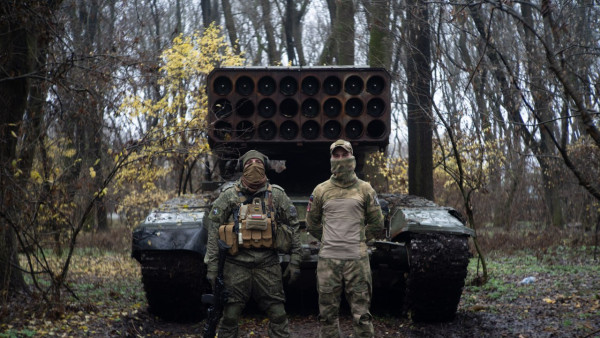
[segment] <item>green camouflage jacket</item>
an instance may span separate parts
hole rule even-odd
[[[249,194],[239,180],[232,185],[225,189],[214,202],[208,218],[208,237],[207,250],[204,261],[207,265],[207,271],[217,271],[218,249],[217,243],[219,226],[233,220],[233,209],[238,206],[240,201],[236,187],[249,199],[254,196],[263,197],[266,189],[266,185],[253,195]],[[299,262],[301,251],[300,239],[298,229],[299,223],[296,209],[282,187],[272,184],[273,206],[275,210],[275,219],[278,224],[286,224],[293,230],[292,253],[291,261]],[[246,249],[240,247],[238,255],[232,256],[227,255],[227,260],[236,262],[242,265],[263,266],[269,266],[275,264],[279,264],[279,257],[275,249],[271,250],[267,249]]]

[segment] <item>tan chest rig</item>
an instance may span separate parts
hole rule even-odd
[[[238,193],[239,203],[234,209],[233,214],[233,222],[219,226],[219,238],[232,248],[228,251],[233,255],[237,254],[239,248],[274,248],[274,234],[276,227],[275,217],[273,209],[272,192],[271,185],[268,186],[263,197],[255,197],[249,199],[236,187]]]

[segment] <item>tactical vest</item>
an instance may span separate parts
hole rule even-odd
[[[239,199],[239,203],[234,210],[233,214],[234,222],[219,226],[219,238],[232,248],[228,251],[233,255],[237,254],[239,247],[246,248],[275,248],[274,243],[274,233],[276,228],[275,215],[273,206],[271,185],[269,184],[265,192],[264,197],[254,197],[250,200],[236,187]]]

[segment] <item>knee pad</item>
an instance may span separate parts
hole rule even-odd
[[[274,304],[269,307],[266,311],[270,321],[274,323],[283,323],[287,318],[284,305],[282,304]]]
[[[233,304],[228,304],[224,306],[223,313],[223,324],[228,326],[237,325],[239,319],[242,311],[243,309],[243,304],[235,303],[231,303]]]

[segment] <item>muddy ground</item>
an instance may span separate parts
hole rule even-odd
[[[522,284],[523,276],[513,275],[497,276],[484,287],[466,286],[455,319],[444,323],[414,323],[407,317],[400,315],[391,316],[374,311],[375,337],[410,337],[600,337],[600,278],[595,267],[578,269],[576,265],[569,266],[567,271],[561,272],[562,267],[557,270],[542,269],[530,276],[536,278],[532,284]],[[141,308],[137,313],[128,316],[118,325],[112,328],[112,333],[133,336],[201,336],[204,321],[196,323],[175,323],[162,321]],[[316,314],[297,314],[289,313],[291,337],[318,337],[318,323]],[[268,320],[261,313],[246,313],[240,325],[240,333],[242,337],[267,337]],[[340,327],[345,337],[353,337],[351,316],[344,309],[340,319]]]
[[[525,248],[498,255],[490,254],[486,257],[490,280],[481,286],[470,285],[482,271],[472,259],[455,320],[443,323],[415,323],[401,313],[390,315],[387,310],[375,304],[372,308],[376,337],[600,337],[600,253],[596,245],[561,246],[549,248],[530,249],[532,241],[541,237],[536,235],[531,241],[522,241]],[[64,304],[45,303],[37,292],[32,295],[9,295],[8,302],[0,303],[0,337],[44,337],[48,336],[71,337],[201,337],[205,320],[198,318],[192,322],[182,323],[165,321],[148,312],[141,277],[139,264],[127,254],[88,254],[74,258],[69,281],[70,290],[63,295]],[[319,327],[315,308],[306,313],[289,311],[291,337],[317,337]],[[267,337],[268,321],[261,312],[249,309],[240,322],[240,337]],[[345,308],[340,316],[340,326],[345,337],[353,337],[351,316]],[[496,235],[494,243],[522,243],[515,241],[500,240]],[[374,296],[382,296],[380,290],[374,289]],[[534,280],[530,283],[522,283],[528,277]]]
[[[386,336],[393,337],[600,337],[600,319],[596,318],[563,328],[561,312],[549,310],[544,306],[523,305],[507,306],[499,311],[490,312],[490,308],[482,307],[476,311],[470,310],[460,310],[453,321],[445,323],[413,323],[406,318],[383,317],[377,316],[374,321],[375,337],[382,337]],[[130,317],[121,326],[113,328],[115,334],[123,333],[128,336],[201,336],[204,322],[196,323],[171,323],[162,321],[150,315],[146,312],[142,312]],[[318,324],[316,315],[306,316],[292,315],[290,317],[290,329],[292,337],[318,337]],[[266,337],[268,322],[264,317],[257,315],[245,315],[240,326],[240,337]],[[340,326],[344,337],[353,337],[351,318],[349,314],[343,314],[340,319]],[[529,314],[519,309],[529,308]]]

